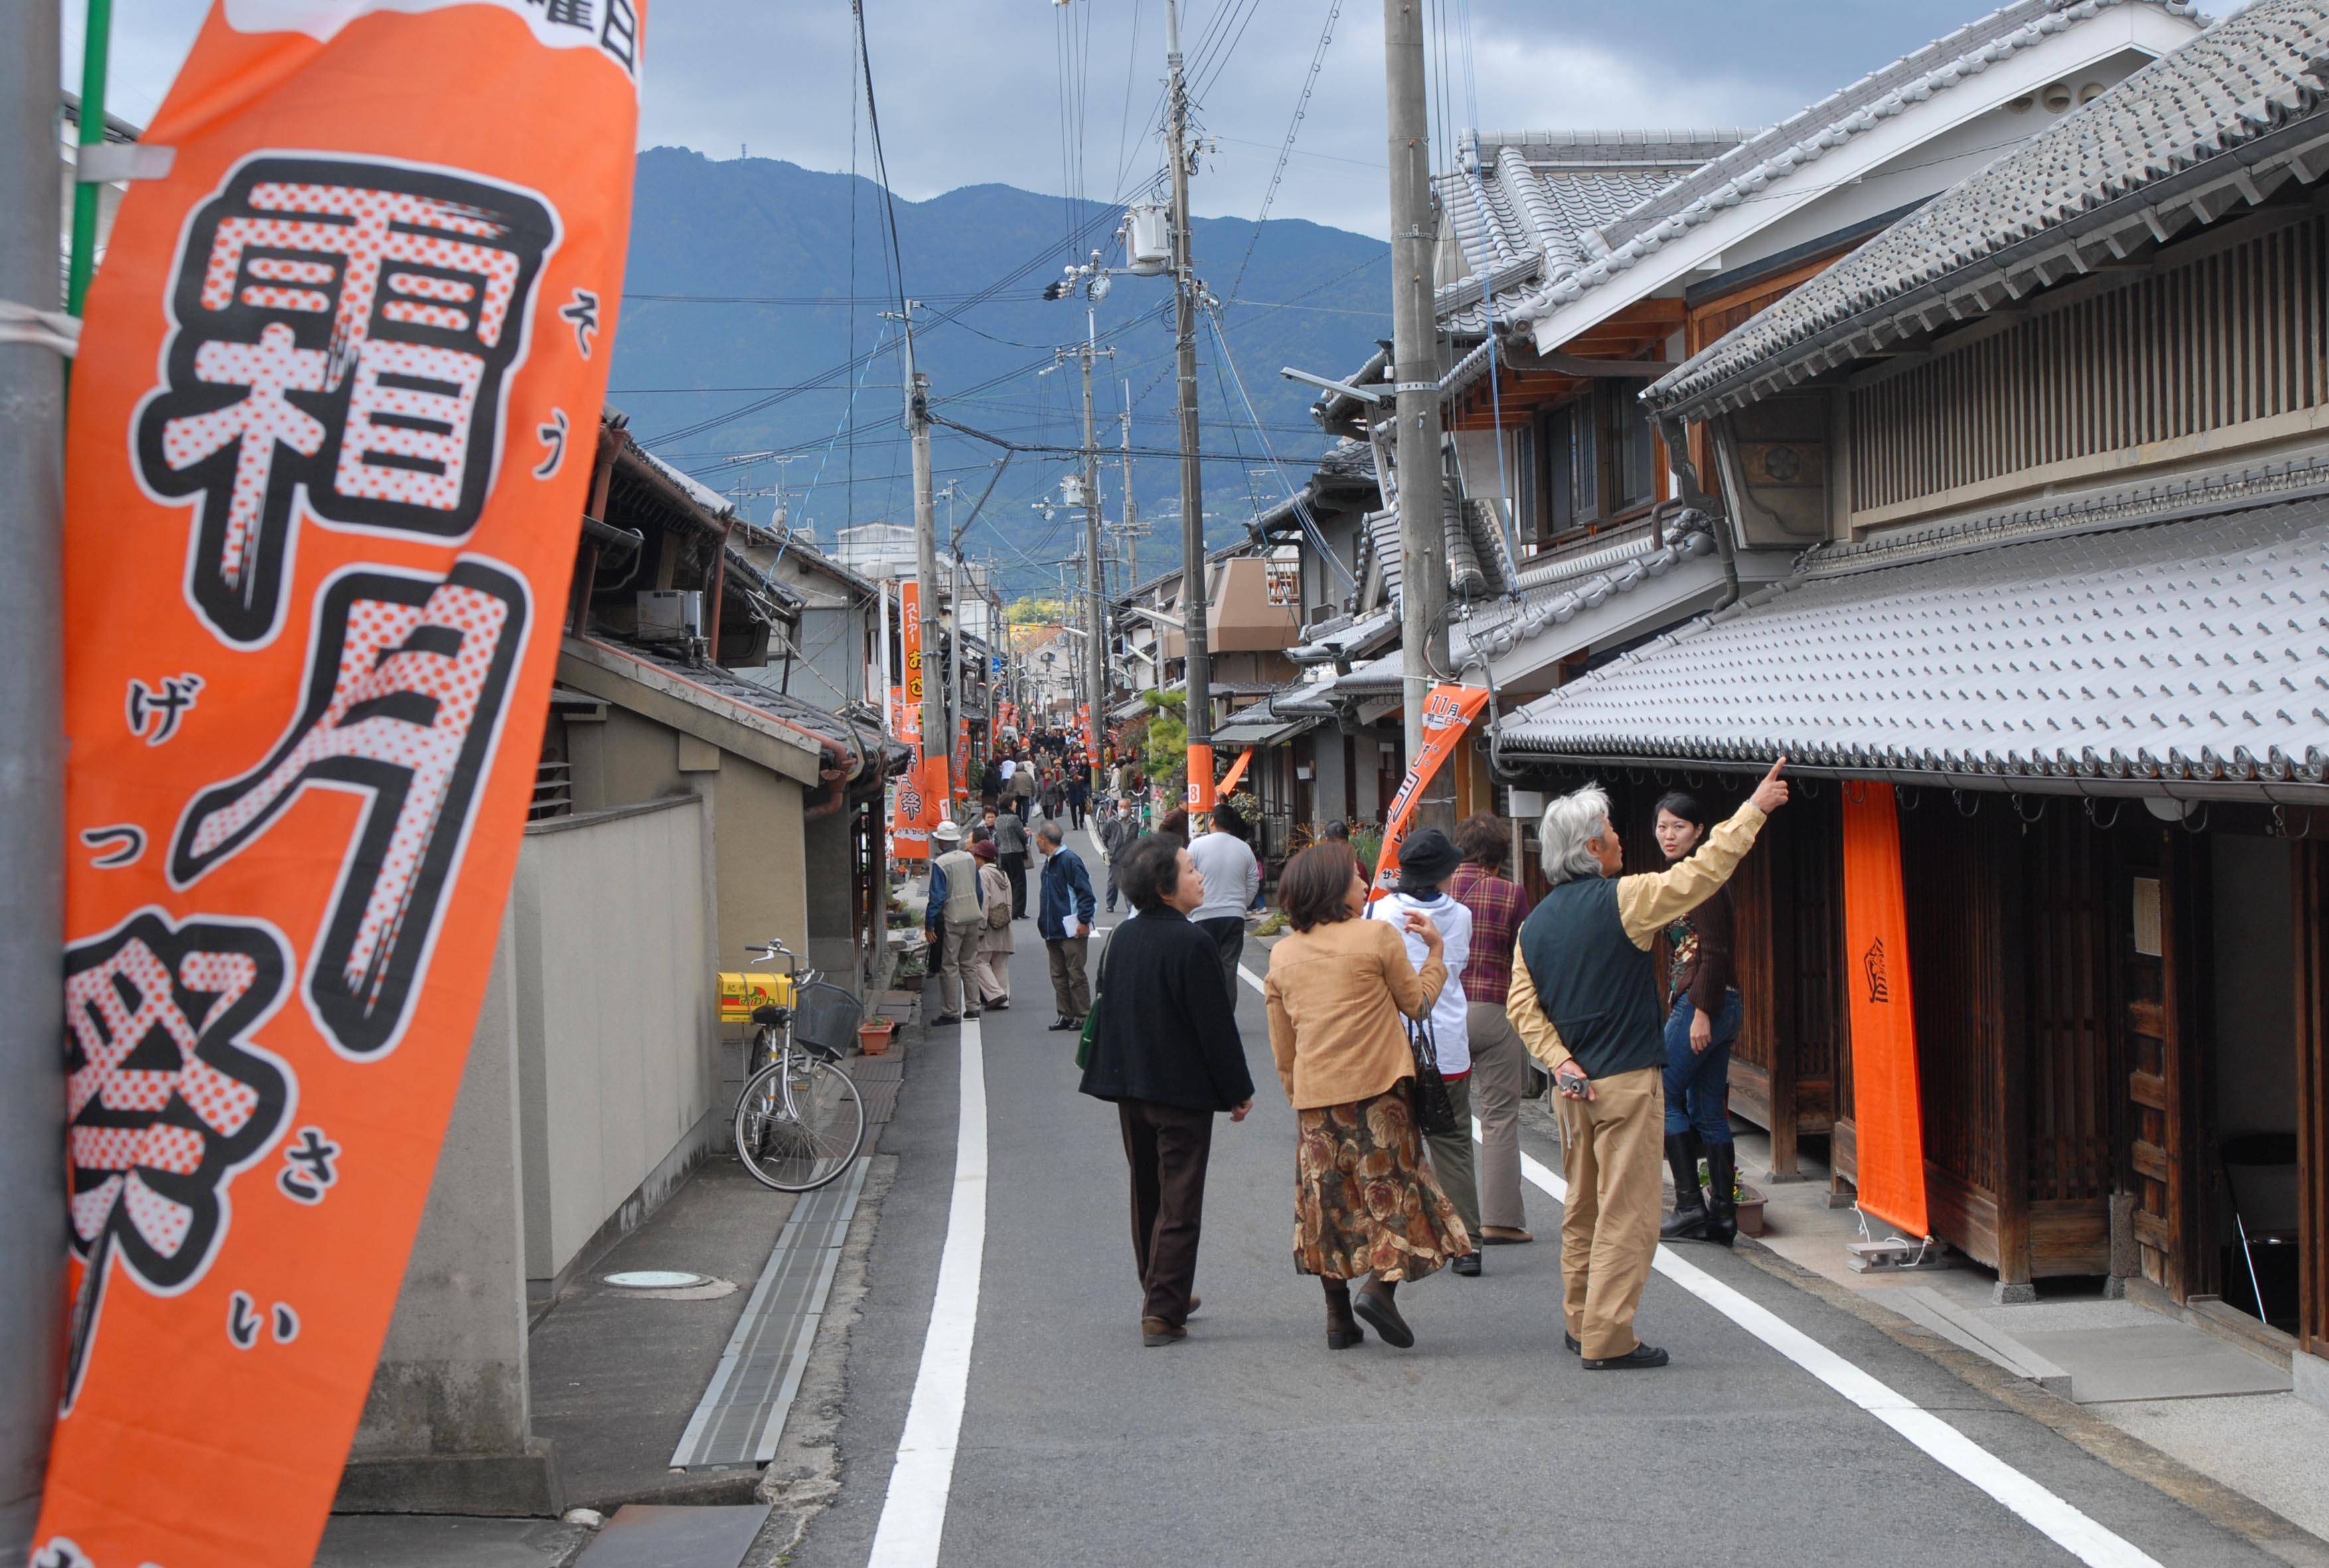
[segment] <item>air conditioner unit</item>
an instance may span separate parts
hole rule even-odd
[[[703,622],[701,590],[639,590],[636,595],[636,635],[641,641],[674,641],[700,638]]]
[[[1168,209],[1157,203],[1136,203],[1128,207],[1125,232],[1127,269],[1137,276],[1155,276],[1169,269],[1172,256]]]

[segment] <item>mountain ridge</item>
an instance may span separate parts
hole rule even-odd
[[[793,520],[826,539],[847,524],[911,516],[894,330],[878,314],[894,297],[880,187],[863,177],[760,156],[717,161],[685,148],[655,147],[639,153],[629,259],[609,395],[642,439],[717,489],[767,489],[776,465],[727,463],[734,453],[796,452],[786,482]],[[1111,238],[1119,207],[1072,203],[995,181],[894,203],[906,294],[917,301],[916,357],[939,415],[1023,445],[1071,449],[1080,443],[1080,391],[1073,369],[1037,373],[1085,335],[1083,301],[1042,301],[1041,292],[1070,260],[1070,221],[1084,229],[1072,260],[1121,258]],[[1306,416],[1313,392],[1276,373],[1286,364],[1331,374],[1353,369],[1389,331],[1387,245],[1304,219],[1252,220],[1199,217],[1192,226],[1200,279],[1223,294],[1252,244],[1241,298],[1222,307],[1235,378],[1207,328],[1200,328],[1200,404],[1210,541],[1221,543],[1284,491],[1249,474],[1272,453],[1296,486],[1326,442]],[[1090,313],[1102,346],[1117,352],[1095,369],[1094,401],[1103,457],[1120,444],[1117,405],[1130,383],[1135,447],[1167,450],[1175,445],[1170,280],[1121,275]],[[1049,581],[1081,530],[1032,505],[1075,465],[1071,455],[1014,454],[966,548],[1022,584]],[[963,486],[962,510],[985,488],[999,449],[948,429],[934,432],[934,470]],[[1143,456],[1133,472],[1143,517],[1177,536],[1178,463]],[[1112,521],[1121,488],[1110,460],[1101,488]],[[744,494],[746,515],[765,522],[774,499]],[[862,379],[849,441],[846,384]],[[1246,417],[1239,380],[1264,429]],[[843,486],[853,455],[858,484]],[[860,361],[881,336],[883,354]]]

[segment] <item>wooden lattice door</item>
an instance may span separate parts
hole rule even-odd
[[[2143,1277],[2181,1299],[2192,1287],[2186,1276],[2188,1226],[2196,1170],[2192,1158],[2183,1016],[2188,1004],[2179,969],[2179,940],[2192,940],[2178,897],[2175,845],[2164,845],[2157,865],[2135,867],[2126,883],[2128,919],[2121,939],[2129,945],[2126,969],[2129,1174],[2133,1204],[2132,1229]]]

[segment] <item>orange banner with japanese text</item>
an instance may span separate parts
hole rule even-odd
[[[303,1568],[314,1556],[376,1366],[474,1032],[525,823],[600,419],[626,257],[646,0],[549,8],[512,0],[218,0],[144,140],[171,154],[168,175],[129,185],[90,301],[70,407],[64,564],[68,845],[65,986],[71,1339],[33,1559],[52,1568]]]
[[[908,580],[900,584],[904,713],[898,738],[919,751],[923,744],[924,661],[919,583]]]
[[[1384,833],[1370,900],[1381,897],[1397,885],[1399,850],[1422,792],[1467,732],[1470,723],[1485,705],[1489,694],[1485,689],[1445,684],[1434,686],[1425,699],[1422,716],[1422,743],[1386,814]]]
[[[1896,795],[1890,784],[1853,781],[1843,786],[1844,917],[1860,1208],[1919,1240],[1929,1234],[1923,1155],[1919,1065]]]
[[[949,779],[947,755],[940,751],[918,759],[891,786],[891,855],[900,860],[926,860],[929,855],[930,832],[944,817],[948,804]]]

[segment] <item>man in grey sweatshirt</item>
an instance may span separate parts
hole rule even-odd
[[[1204,881],[1204,900],[1189,918],[1212,938],[1221,956],[1225,978],[1234,1007],[1237,993],[1239,963],[1245,934],[1245,915],[1260,887],[1260,867],[1245,838],[1248,829],[1237,809],[1224,802],[1214,812],[1212,831],[1198,836],[1188,848]]]

